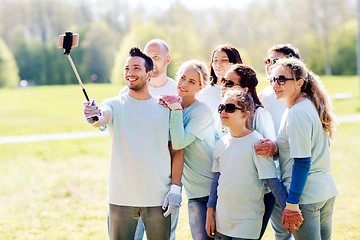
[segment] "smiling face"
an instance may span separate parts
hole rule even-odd
[[[130,90],[137,91],[139,91],[143,89],[147,83],[151,76],[152,71],[146,72],[145,65],[145,59],[135,56],[137,57],[128,57],[128,58],[125,65],[124,72],[124,78],[126,83]]]
[[[179,78],[177,86],[179,96],[183,98],[186,97],[195,97],[195,95],[201,88],[200,74],[190,65],[185,68]]]
[[[290,80],[286,81],[284,85],[280,85],[275,81],[274,86],[273,84],[273,89],[276,95],[276,98],[281,100],[285,102],[287,106],[289,106],[293,104],[294,99],[296,99],[300,93],[301,91],[301,87],[303,83],[303,82],[302,78],[298,80]],[[277,78],[281,75],[289,79],[293,79],[294,77],[291,73],[290,69],[288,67],[281,65],[279,65],[272,69],[270,79]]]
[[[231,66],[228,55],[223,51],[216,51],[214,54],[212,63],[212,67],[214,71],[217,78],[223,77],[230,68]]]
[[[167,66],[170,62],[171,59],[169,55],[167,50],[158,43],[152,43],[148,45],[147,45],[144,51],[144,52],[152,58],[154,66],[153,73],[152,77],[157,77],[164,73],[166,73]]]

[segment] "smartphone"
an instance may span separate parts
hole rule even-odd
[[[64,49],[73,47],[77,47],[79,42],[79,34],[75,33],[67,32],[63,35],[61,35],[59,36],[58,47],[60,48],[64,48]]]

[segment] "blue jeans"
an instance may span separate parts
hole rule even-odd
[[[298,231],[294,231],[293,234],[296,240],[309,239],[310,235],[312,240],[326,240],[331,239],[332,225],[332,216],[334,207],[335,197],[322,202],[311,204],[300,204],[299,206],[303,216],[304,220]]]
[[[209,240],[213,238],[208,237],[205,229],[206,221],[207,203],[209,198],[208,196],[206,197],[188,199],[188,211],[190,228],[193,240]]]
[[[108,220],[108,232],[110,240],[125,240],[134,239],[136,229],[138,222],[139,217],[141,216],[143,220],[146,229],[147,239],[152,240],[168,240],[170,237],[170,229],[171,225],[170,218],[163,216],[163,211],[161,206],[155,207],[141,207],[121,206],[109,204]]]
[[[176,229],[178,221],[179,215],[179,209],[180,211],[179,207],[175,212],[170,215],[171,219],[171,229],[170,240],[175,240],[176,234]],[[140,216],[137,226],[134,240],[142,240],[144,235],[145,230],[143,222]]]
[[[276,201],[272,212],[271,219],[271,223],[273,230],[275,239],[278,240],[294,240],[292,233],[287,233],[287,231],[285,229],[284,225],[281,224],[282,216],[282,211],[280,206],[278,202]]]
[[[275,198],[271,191],[270,193],[265,194],[264,197],[264,201],[265,209],[263,217],[261,230],[260,235],[258,239],[260,240],[265,232],[266,229],[270,218],[275,204]]]
[[[215,236],[215,240],[255,240],[253,239],[248,239],[240,238],[230,237],[222,234],[218,232],[217,232]]]

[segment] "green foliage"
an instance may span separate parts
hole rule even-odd
[[[357,74],[357,45],[356,47],[358,25],[357,21],[353,20],[345,23],[346,24],[341,25],[335,29],[332,33],[331,40],[331,45],[333,46],[331,49],[332,69],[334,75],[352,75]]]
[[[19,72],[18,67],[14,58],[14,57],[4,41],[0,38],[0,87],[14,87],[18,84],[20,79],[18,73]]]

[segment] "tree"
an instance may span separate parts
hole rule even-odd
[[[19,83],[20,79],[18,74],[19,70],[13,55],[5,43],[1,38],[0,40],[0,87],[14,87]]]

